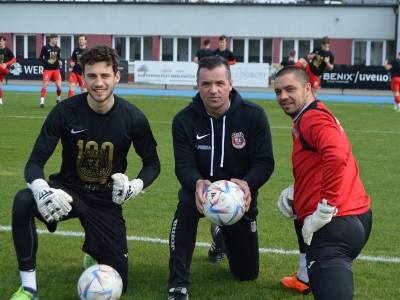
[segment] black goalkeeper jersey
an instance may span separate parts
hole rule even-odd
[[[43,45],[41,52],[38,59],[44,62],[44,70],[57,70],[59,67],[59,62],[57,61],[61,60],[61,51],[59,47],[57,46],[51,46],[52,45],[48,44],[44,46]],[[49,64],[47,60],[52,59],[56,61],[52,64]]]
[[[79,75],[82,75],[82,71],[81,60],[82,53],[87,49],[85,48],[83,49],[79,47],[78,47],[74,49],[71,56],[71,60],[75,62],[75,64],[72,71],[73,72]]]
[[[59,181],[92,201],[111,202],[111,195],[113,183],[111,175],[115,173],[125,173],[127,166],[127,158],[128,152],[133,144],[137,154],[142,158],[143,165],[137,177],[131,173],[126,175],[131,179],[142,178],[145,187],[155,180],[159,173],[160,165],[156,150],[157,143],[154,138],[147,118],[136,106],[119,97],[114,95],[115,103],[111,110],[105,114],[98,114],[89,107],[87,100],[87,92],[64,100],[54,107],[47,117],[35,144],[25,170],[25,179],[29,182],[39,177],[37,167],[43,168],[55,149],[60,139],[62,147],[62,165],[59,173],[50,175],[50,179]]]

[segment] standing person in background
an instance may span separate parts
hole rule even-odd
[[[6,37],[2,36],[0,36],[0,105],[3,105],[2,96],[2,84],[4,80],[5,76],[9,73],[8,65],[9,66],[17,61],[13,53],[9,48],[5,46],[6,44]]]
[[[198,92],[190,104],[174,117],[172,125],[172,132],[175,162],[175,172],[181,187],[178,193],[178,205],[171,226],[169,242],[170,249],[168,293],[168,300],[188,300],[190,267],[195,246],[199,219],[203,217],[203,192],[213,182],[220,180],[230,180],[238,185],[244,192],[246,211],[242,218],[235,224],[221,227],[211,226],[213,239],[208,258],[215,263],[222,262],[224,252],[228,256],[230,272],[239,280],[255,280],[259,273],[259,251],[257,221],[258,209],[258,191],[269,179],[274,169],[274,160],[269,122],[264,109],[250,101],[244,99],[233,87],[229,63],[225,58],[218,56],[210,56],[200,60],[198,64],[197,76]]]
[[[70,84],[68,94],[68,98],[73,96],[75,90],[76,84],[80,84],[79,85],[81,89],[81,93],[83,93],[87,91],[86,85],[82,77],[82,68],[80,60],[81,57],[86,48],[87,37],[84,35],[80,35],[78,38],[79,47],[75,48],[72,53],[70,61],[70,66],[73,67],[69,80]]]
[[[303,224],[301,231],[297,231],[298,237],[303,239],[305,244],[306,264],[310,287],[315,300],[351,300],[354,296],[354,283],[352,265],[353,260],[359,255],[369,238],[372,226],[372,213],[370,207],[370,198],[366,193],[359,175],[359,169],[352,152],[351,144],[338,120],[322,102],[314,99],[309,79],[306,72],[298,67],[288,66],[279,70],[276,76],[274,88],[278,104],[294,123],[292,131],[293,144],[292,161],[292,171],[294,179],[294,186],[280,196],[278,202],[278,210],[289,219],[293,214],[288,201],[293,200],[294,209],[297,214],[297,220]]]
[[[60,101],[60,96],[62,92],[60,67],[62,66],[61,55],[60,57],[61,49],[57,45],[58,37],[59,36],[55,34],[51,34],[49,44],[43,46],[38,59],[44,62],[43,79],[43,83],[41,91],[40,108],[44,108],[44,102],[48,85],[50,80],[54,80],[56,87],[56,103],[58,104]]]
[[[205,39],[203,43],[204,47],[196,52],[196,54],[194,58],[194,62],[197,63],[198,63],[198,61],[204,57],[212,56],[214,52],[210,47],[211,44],[209,39]]]
[[[289,57],[285,59],[282,60],[280,64],[281,68],[289,65],[293,65],[295,64],[295,60],[296,52],[294,49],[291,49],[289,53]]]
[[[214,51],[214,55],[218,55],[227,59],[229,63],[229,65],[234,65],[236,62],[235,56],[234,56],[233,52],[226,48],[227,44],[227,37],[224,35],[223,35],[219,37],[219,48],[215,50]]]
[[[198,50],[194,58],[194,62],[197,63],[198,63],[199,60],[205,57],[213,56],[214,52],[212,49],[210,49],[211,44],[209,39],[206,39],[203,43],[204,47],[203,48]],[[198,89],[198,86],[196,85],[192,87],[195,89]]]
[[[388,60],[386,60],[384,65],[386,70],[390,71],[391,77],[391,89],[394,95],[394,109],[395,111],[400,113],[400,53],[398,53],[398,57],[394,59]]]
[[[126,222],[124,218],[122,205],[127,201],[135,198],[156,179],[160,172],[160,163],[156,148],[157,144],[146,117],[137,107],[114,94],[115,85],[120,79],[120,73],[118,69],[120,58],[115,50],[106,45],[98,45],[90,48],[82,54],[81,61],[88,92],[66,99],[52,109],[46,118],[26,165],[24,175],[28,188],[18,191],[14,199],[12,210],[12,232],[21,282],[21,286],[10,300],[39,300],[39,295],[36,278],[38,237],[35,223],[37,219],[45,224],[49,232],[56,232],[58,222],[78,218],[85,232],[84,242],[82,249],[99,263],[112,266],[122,278],[124,294],[128,287],[128,247],[126,233]],[[51,175],[45,181],[44,167],[59,143],[63,147],[60,171]],[[128,156],[133,147],[141,162],[134,168],[139,171],[135,177],[132,169],[128,173]],[[75,298],[75,292],[71,292],[69,299]]]
[[[317,99],[317,91],[320,86],[320,77],[325,69],[329,71],[332,71],[334,67],[334,56],[330,49],[330,39],[326,36],[322,38],[321,47],[315,47],[313,51],[307,57],[308,61],[301,57],[294,65],[302,68],[306,71],[309,76],[312,90],[314,95],[314,98]]]

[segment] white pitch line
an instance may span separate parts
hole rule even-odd
[[[367,133],[386,134],[400,134],[400,131],[386,131],[366,130],[353,130],[349,129],[351,130],[345,130],[345,132],[354,132]],[[30,119],[45,119],[46,117],[25,116],[24,116],[0,116],[0,118],[12,118],[25,119],[23,118]],[[271,129],[276,129],[291,130],[292,128],[293,127],[277,126],[270,126]],[[166,122],[156,121],[149,121],[149,123],[156,124],[172,124],[171,120]]]
[[[394,257],[373,256],[365,255],[359,255],[356,259],[376,262],[400,263],[400,258]],[[165,239],[145,237],[127,236],[127,240],[130,241],[149,242],[153,243],[168,244],[169,241]],[[66,236],[83,237],[85,236],[84,232],[64,231],[57,231],[53,233],[48,232],[47,230],[37,229],[38,234],[48,234]],[[260,248],[259,251],[261,253],[269,253],[287,255],[298,255],[299,251],[297,250],[269,249],[271,248]],[[196,246],[203,247],[210,247],[210,243],[196,242]],[[0,226],[0,231],[11,231],[11,226]]]

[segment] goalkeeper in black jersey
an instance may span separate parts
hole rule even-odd
[[[120,80],[120,74],[118,70],[119,58],[115,50],[105,45],[97,45],[84,52],[81,58],[84,79],[87,85],[88,92],[66,99],[52,109],[44,123],[25,168],[25,178],[29,187],[18,192],[14,198],[12,221],[12,231],[17,257],[22,285],[11,299],[39,299],[36,281],[36,253],[39,246],[35,224],[35,217],[45,224],[50,232],[55,232],[58,222],[73,218],[79,218],[85,232],[85,240],[82,249],[101,264],[109,265],[118,271],[123,281],[123,291],[127,291],[128,273],[128,250],[125,223],[122,212],[122,203],[137,196],[156,179],[160,172],[160,163],[156,149],[157,145],[146,117],[136,106],[113,94],[115,84]],[[47,182],[43,170],[44,166],[56,148],[60,139],[62,147],[62,163],[59,173],[52,174]],[[136,177],[130,172],[129,176],[134,178],[131,182],[125,174],[127,167],[127,156],[132,144],[142,161],[142,165]]]

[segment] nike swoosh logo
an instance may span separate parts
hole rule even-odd
[[[211,134],[207,134],[202,136],[197,135],[196,138],[197,139],[201,139],[205,137],[210,135]]]
[[[75,131],[73,127],[71,130],[71,134],[75,134],[86,131],[86,129]]]

